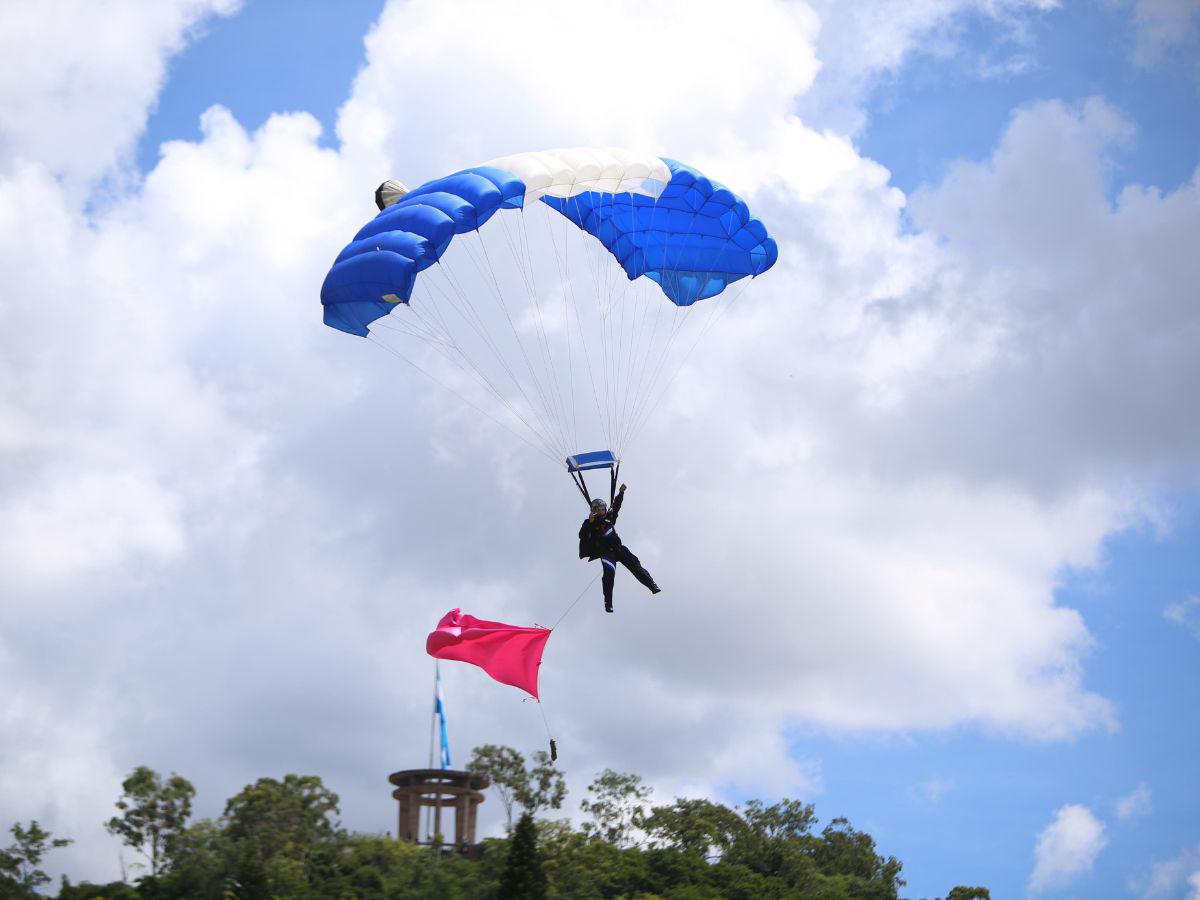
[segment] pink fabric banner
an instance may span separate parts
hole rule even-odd
[[[479,666],[497,681],[520,688],[538,699],[538,673],[545,644],[551,633],[549,628],[521,627],[479,619],[454,608],[442,618],[427,640],[427,652],[434,658],[467,662]]]

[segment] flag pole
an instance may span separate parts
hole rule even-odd
[[[434,769],[434,757],[435,735],[437,723],[437,687],[439,678],[438,665],[437,659],[435,661],[435,677],[433,687],[433,701],[431,711],[431,722],[428,769]]]
[[[437,704],[438,662],[435,658],[435,675],[433,687],[433,700],[431,714],[431,724],[428,768],[433,770],[435,730],[436,732]],[[432,822],[433,810],[426,808],[425,827],[426,837],[431,840],[433,823]]]

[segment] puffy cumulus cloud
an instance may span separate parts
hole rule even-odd
[[[1035,850],[1036,864],[1030,879],[1030,890],[1036,892],[1065,886],[1091,869],[1097,856],[1107,843],[1104,823],[1097,819],[1087,807],[1069,803],[1058,810],[1052,822],[1039,834]]]
[[[1144,900],[1152,900],[1152,898],[1181,897],[1185,900],[1200,900],[1200,844],[1193,848],[1185,848],[1171,859],[1155,862],[1145,876],[1131,879],[1129,888]]]
[[[1051,491],[1093,479],[1142,483],[1161,477],[1180,477],[1196,464],[1200,427],[1177,388],[1200,377],[1200,363],[1193,352],[1200,328],[1189,286],[1200,273],[1200,261],[1188,248],[1188,237],[1200,224],[1200,177],[1166,195],[1151,187],[1129,185],[1111,202],[1107,197],[1108,154],[1131,134],[1131,125],[1103,100],[1092,99],[1076,109],[1051,101],[1020,110],[989,161],[956,165],[941,185],[919,192],[912,200],[913,219],[926,233],[937,235],[956,260],[957,274],[973,287],[956,306],[980,333],[995,336],[997,357],[951,389],[923,396],[933,402],[925,410],[905,409],[927,424],[913,435],[937,435],[936,422],[955,421],[958,426],[943,448],[962,463],[994,478],[1016,477]]]
[[[5,60],[6,75],[0,82],[0,172],[7,174],[15,163],[38,161],[56,176],[66,177],[74,189],[84,191],[91,180],[107,172],[133,145],[162,86],[169,57],[178,52],[207,17],[233,13],[241,0],[172,0],[148,5],[131,0],[95,4],[80,0],[56,0],[52,3],[19,1],[0,7],[0,54]]]
[[[795,96],[809,88],[818,66],[811,46],[818,22],[807,6],[756,0],[736,6],[714,2],[613,3],[598,19],[594,4],[545,0],[516,4],[473,2],[452,7],[429,0],[389,5],[367,39],[368,60],[341,115],[338,131],[351,155],[362,150],[383,156],[403,179],[421,180],[477,161],[531,148],[618,144],[666,154],[684,147],[696,162],[699,154],[731,147],[741,151],[758,146],[763,131],[784,119]],[[576,37],[600,31],[611,36],[600,53],[581,52]],[[651,43],[621,38],[634,33],[665,36]],[[470,29],[460,27],[465,17],[473,23]]]
[[[801,5],[618,7],[609,19],[614,35],[653,29],[674,36],[639,62],[618,39],[611,59],[580,65],[564,35],[586,31],[578,5],[522,15],[480,3],[465,39],[442,4],[392,4],[367,38],[368,61],[342,110],[337,150],[319,147],[317,123],[308,114],[278,115],[251,134],[219,106],[205,113],[200,141],[170,143],[142,184],[91,214],[69,200],[47,163],[15,163],[0,185],[0,287],[5,317],[0,425],[2,556],[13,599],[2,607],[8,718],[20,719],[29,701],[69,711],[98,684],[120,686],[105,697],[86,809],[111,804],[119,774],[144,761],[195,780],[203,816],[255,777],[317,771],[341,794],[347,823],[369,830],[389,828],[393,813],[381,773],[421,762],[431,683],[423,636],[450,606],[517,622],[553,620],[595,573],[573,559],[579,507],[562,476],[372,345],[321,326],[316,289],[332,257],[372,210],[370,188],[388,174],[414,181],[523,147],[595,143],[640,145],[710,167],[749,199],[781,239],[781,263],[734,304],[688,364],[630,452],[624,535],[668,590],[651,601],[621,575],[615,615],[598,624],[597,588],[557,629],[543,665],[543,695],[577,802],[593,773],[607,766],[638,772],[667,792],[808,797],[820,789],[820,766],[786,743],[791,726],[906,730],[966,725],[1049,740],[1113,724],[1111,705],[1086,687],[1083,666],[1091,641],[1081,615],[1053,600],[1063,567],[1096,565],[1102,538],[1140,516],[1146,503],[1126,482],[1168,471],[1195,449],[1194,436],[1167,401],[1134,405],[1134,392],[1186,378],[1195,364],[1174,351],[1195,323],[1178,302],[1194,273],[1175,250],[1193,222],[1196,191],[1128,190],[1115,207],[1104,200],[1103,154],[1126,128],[1107,108],[1040,107],[1017,116],[994,160],[963,168],[919,199],[916,231],[906,226],[904,196],[842,134],[813,131],[794,115],[793,98],[815,85],[817,17]],[[456,758],[485,741],[535,750],[543,743],[538,710],[466,666],[444,667]],[[1077,412],[1119,378],[1125,378],[1139,435],[1111,435],[1106,422]],[[79,801],[68,784],[36,792],[5,782],[0,805],[23,819]],[[1118,327],[1163,349],[1145,372],[1113,337]],[[74,752],[50,729],[36,748],[45,768]],[[1082,263],[1088,243],[1104,247],[1105,282]],[[1038,207],[1039,192],[1061,185],[1060,210]],[[51,640],[73,647],[72,667],[59,666]],[[1027,236],[1046,214],[1063,226]],[[1061,132],[1043,157],[1047,122]]]

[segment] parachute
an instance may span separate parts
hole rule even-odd
[[[325,324],[372,340],[459,396],[468,405],[569,470],[586,499],[585,469],[610,468],[613,482],[623,453],[649,419],[697,343],[751,279],[767,271],[777,259],[777,245],[739,197],[695,169],[671,159],[608,148],[577,148],[513,154],[408,189],[400,182],[385,182],[375,194],[381,210],[338,255],[321,288]],[[704,303],[740,282],[732,298],[718,305]],[[579,453],[581,447],[599,444],[606,449]]]

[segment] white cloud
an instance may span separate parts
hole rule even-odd
[[[953,791],[957,786],[956,778],[948,777],[933,776],[907,788],[910,798],[925,804],[936,805],[940,803],[946,795]]]
[[[1019,111],[990,160],[954,166],[941,186],[918,193],[911,204],[917,225],[944,238],[974,290],[958,314],[999,336],[995,363],[971,374],[971,407],[950,399],[955,392],[933,392],[931,408],[919,413],[927,422],[953,420],[970,424],[958,434],[974,446],[946,448],[958,458],[1001,470],[1023,469],[1022,477],[1055,490],[1072,481],[1129,479],[1133,484],[1160,477],[1180,477],[1194,467],[1200,442],[1200,421],[1187,414],[1173,385],[1200,378],[1200,362],[1191,349],[1196,321],[1187,283],[1200,276],[1200,260],[1186,251],[1186,236],[1200,226],[1200,178],[1171,194],[1136,185],[1123,189],[1113,204],[1106,197],[1109,148],[1129,138],[1132,126],[1105,102],[1094,98],[1075,110],[1053,101]],[[982,410],[974,401],[982,395],[989,399]],[[999,448],[992,460],[984,445]]]
[[[1181,47],[1194,46],[1200,33],[1200,0],[1133,0],[1133,18],[1135,41],[1132,57],[1137,64],[1149,68],[1159,65],[1171,53]]]
[[[1035,850],[1035,867],[1030,879],[1030,890],[1036,892],[1064,886],[1090,870],[1098,854],[1107,844],[1103,823],[1094,816],[1087,807],[1069,803],[1058,810],[1053,821],[1039,834]]]
[[[1118,800],[1116,806],[1116,816],[1122,820],[1129,820],[1143,817],[1152,811],[1152,796],[1149,787],[1145,784],[1140,784],[1134,791]]]
[[[1171,859],[1154,863],[1146,877],[1132,879],[1129,888],[1144,900],[1165,897],[1181,897],[1185,900],[1200,900],[1200,844],[1194,848],[1182,850]]]
[[[174,0],[149,4],[126,0],[97,4],[81,0],[54,0],[50,2],[16,2],[0,5],[0,55],[5,61],[5,77],[0,80],[0,174],[9,174],[13,165],[38,161],[54,175],[65,177],[73,190],[85,193],[91,180],[112,170],[133,145],[164,82],[168,58],[181,50],[190,36],[213,14],[228,15],[236,9],[240,0]]]
[[[1026,21],[1059,7],[1059,0],[915,0],[901,4],[878,0],[857,0],[853,3],[816,0],[812,4],[821,22],[816,49],[822,65],[814,90],[798,100],[798,111],[810,125],[855,135],[868,124],[864,100],[872,89],[896,77],[914,57],[925,56],[960,64],[959,77],[993,77],[1028,67]],[[1004,36],[1003,44],[1011,45],[994,58],[963,60],[964,23],[974,17],[988,18]]]
[[[1200,641],[1200,596],[1194,596],[1182,601],[1170,605],[1164,609],[1163,614],[1165,619],[1184,628]]]
[[[55,176],[94,177],[141,126],[159,67],[127,94],[112,139],[40,158],[33,139],[0,179],[0,301],[4,306],[0,437],[0,562],[12,600],[0,608],[7,690],[0,717],[25,722],[29,703],[71,711],[84,685],[120,685],[102,701],[112,731],[88,724],[97,777],[87,786],[0,782],[0,806],[23,818],[79,802],[92,815],[114,801],[116,776],[145,761],[197,781],[202,815],[258,775],[317,770],[338,790],[354,827],[387,828],[392,814],[378,772],[407,765],[428,711],[423,635],[451,605],[514,622],[552,619],[595,573],[572,559],[579,509],[564,478],[371,346],[320,326],[316,289],[332,257],[372,210],[370,189],[386,175],[412,182],[521,147],[611,142],[678,154],[744,191],[781,239],[782,259],[697,351],[629,458],[625,536],[668,590],[652,602],[621,578],[617,615],[598,623],[594,593],[561,626],[547,651],[542,691],[577,798],[593,773],[608,764],[690,792],[726,789],[805,797],[820,789],[819,763],[795,759],[781,736],[793,722],[856,730],[971,727],[1050,740],[1115,723],[1111,703],[1088,689],[1083,666],[1092,641],[1082,616],[1053,598],[1064,567],[1097,565],[1103,539],[1146,513],[1142,483],[1194,460],[1198,435],[1160,387],[1193,379],[1191,291],[1196,263],[1176,249],[1194,229],[1198,191],[1128,190],[1114,209],[1105,199],[1104,154],[1129,126],[1102,103],[1074,111],[1052,103],[1019,113],[993,160],[960,169],[913,204],[920,231],[906,228],[903,197],[844,134],[812,131],[793,115],[793,97],[815,89],[817,17],[805,7],[764,2],[680,17],[678,5],[615,8],[613,33],[672,26],[645,82],[631,77],[630,41],[600,66],[565,66],[572,42],[550,39],[583,24],[592,7],[555,4],[553,20],[482,3],[470,13],[474,26],[448,62],[444,34],[464,13],[428,1],[390,5],[368,39],[368,60],[339,119],[340,147],[324,150],[310,115],[279,115],[249,134],[220,106],[205,113],[200,141],[169,143],[147,179],[93,213]],[[457,756],[480,742],[541,746],[538,711],[465,667],[446,667],[445,686]],[[0,759],[75,760],[54,732],[34,740],[5,728]],[[178,44],[135,31],[130,57]],[[46,648],[52,638],[73,648],[66,670]],[[720,65],[693,64],[719,33]],[[1149,368],[1118,337],[1156,348]],[[101,854],[72,819],[81,843],[71,852]],[[1084,265],[1100,246],[1104,271]]]

